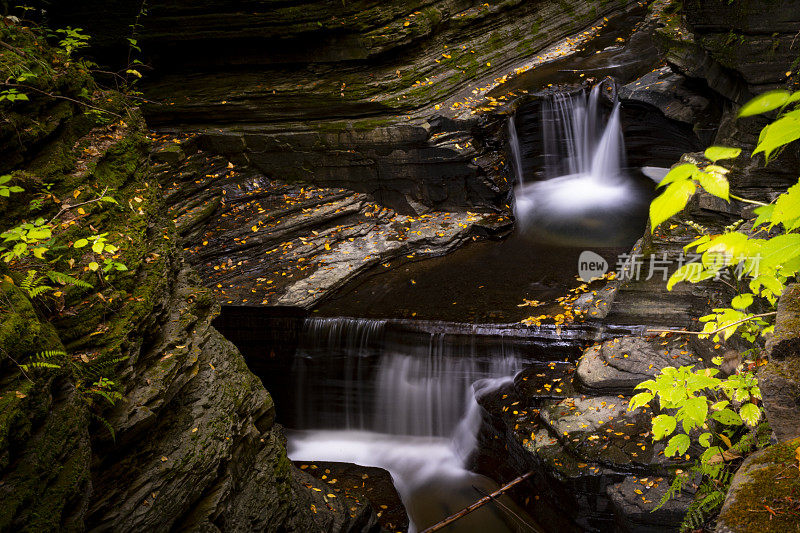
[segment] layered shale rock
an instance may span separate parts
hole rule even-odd
[[[508,186],[497,172],[498,158],[484,158],[481,140],[475,136],[473,120],[454,120],[472,93],[505,81],[512,72],[561,39],[603,22],[605,18],[637,4],[631,0],[576,3],[503,0],[490,2],[433,0],[385,3],[368,0],[345,2],[316,0],[289,5],[250,1],[246,6],[175,1],[151,5],[139,36],[146,58],[157,68],[144,87],[149,99],[159,103],[146,108],[150,124],[164,128],[192,129],[206,133],[207,149],[242,158],[272,179],[300,180],[372,194],[377,201],[404,214],[421,214],[431,208],[454,210],[501,210],[510,203]],[[82,0],[66,9],[54,5],[49,16],[64,23],[77,21],[97,38],[97,54],[114,52],[114,39],[126,33],[118,26],[131,23],[140,3],[122,0],[101,7],[94,0]],[[106,24],[109,11],[118,25]]]
[[[231,304],[297,306],[309,309],[356,276],[372,269],[384,270],[402,263],[442,255],[474,239],[502,234],[510,230],[511,220],[507,216],[467,212],[455,213],[436,211],[417,217],[399,214],[377,202],[369,195],[344,189],[273,180],[198,148],[197,138],[169,138],[160,138],[161,145],[154,155],[157,160],[176,160],[158,166],[160,179],[165,187],[165,196],[179,231],[183,235],[189,260],[221,301]]]
[[[74,265],[95,287],[66,285],[31,303],[20,272],[0,262],[0,340],[2,347],[0,390],[0,530],[132,531],[155,530],[243,531],[366,531],[379,529],[373,511],[365,504],[314,504],[315,492],[298,481],[299,473],[288,460],[280,427],[274,424],[274,403],[258,378],[249,371],[239,351],[209,325],[219,308],[183,262],[176,232],[163,202],[162,192],[150,168],[144,120],[117,92],[99,90],[78,71],[65,73],[75,84],[56,83],[42,74],[37,82],[66,98],[85,88],[118,115],[111,122],[86,114],[81,107],[50,96],[31,94],[28,102],[7,112],[8,120],[0,125],[1,153],[10,154],[15,177],[27,190],[2,201],[4,228],[32,215],[50,218],[61,207],[111,191],[116,203],[89,202],[61,217],[54,230],[62,238],[75,240],[63,232],[99,229],[120,246],[114,258],[129,265],[110,282],[91,273],[89,252],[75,251]],[[119,397],[112,407],[97,391],[100,377],[112,376]],[[42,351],[56,351],[49,369],[20,366],[39,359]],[[6,40],[21,47],[31,35],[18,28]],[[41,181],[49,183],[47,198],[33,203],[33,192]],[[46,48],[39,47],[42,57],[22,56],[45,65],[51,60]],[[28,128],[23,151],[13,126]]]

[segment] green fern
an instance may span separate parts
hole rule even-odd
[[[681,532],[692,531],[703,528],[710,518],[714,516],[724,503],[726,492],[717,488],[712,488],[701,498],[697,498],[693,501],[688,510],[681,525]],[[711,488],[708,484],[703,486],[707,488]]]
[[[105,372],[112,370],[120,362],[128,359],[128,356],[106,359],[99,359],[85,363],[81,362],[76,364],[76,373],[81,377],[85,379],[99,379]]]
[[[44,276],[37,276],[38,272],[35,270],[29,270],[24,280],[20,283],[20,287],[25,291],[31,299],[35,298],[48,291],[54,289],[50,286],[41,284],[42,279],[44,279]]]
[[[81,288],[92,289],[93,285],[85,281],[76,278],[64,273],[56,271],[50,271],[45,274],[52,282],[64,285],[71,284]]]
[[[49,362],[53,359],[66,356],[65,352],[58,350],[47,350],[38,353],[31,357],[32,361],[27,364],[19,365],[22,370],[26,372],[35,369],[58,369],[62,368],[60,364]]]
[[[683,489],[685,483],[688,479],[690,477],[686,474],[681,473],[676,475],[673,479],[671,484],[668,490],[662,497],[659,503],[651,512],[654,512],[664,506],[671,498],[676,497]]]
[[[115,440],[115,433],[114,429],[110,423],[107,419],[91,411],[89,413],[91,417],[99,422],[107,428],[110,434],[113,442]]]

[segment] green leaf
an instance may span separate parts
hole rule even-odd
[[[654,440],[659,440],[673,433],[677,425],[677,420],[672,416],[663,414],[655,417],[652,421],[653,436]]]
[[[682,414],[683,420],[692,422],[692,427],[700,426],[705,423],[708,412],[708,404],[707,399],[704,397],[696,397],[687,399],[684,403],[679,413]]]
[[[118,204],[118,202],[112,197],[108,196],[105,196],[100,199],[100,200],[104,202]]]
[[[707,464],[710,460],[716,456],[721,455],[723,451],[719,446],[714,446],[709,448],[702,453],[701,460],[702,464]]]
[[[667,446],[664,451],[664,454],[668,457],[684,454],[688,449],[690,444],[690,439],[688,435],[684,434],[675,434],[669,441]]]
[[[757,265],[760,271],[763,269],[775,269],[792,259],[800,256],[800,234],[783,234],[770,239],[763,243],[760,250],[760,258]]]
[[[73,247],[76,248],[80,248],[84,247],[88,244],[88,240],[84,238],[81,238],[74,242]]]
[[[645,405],[653,399],[653,394],[648,392],[644,392],[636,395],[632,397],[629,403],[627,411],[632,411],[636,409],[641,406]]]
[[[739,112],[738,117],[746,117],[766,113],[772,111],[781,107],[787,103],[791,96],[789,92],[784,90],[774,90],[762,94],[754,98],[744,105]]]
[[[705,432],[699,436],[698,440],[701,445],[706,448],[710,447],[710,443],[712,435],[710,432]]]
[[[97,271],[99,267],[99,264],[96,262],[90,262],[88,266],[91,271]]]
[[[772,154],[780,148],[800,138],[800,114],[795,111],[779,119],[765,127],[756,149],[754,150],[753,155],[763,152],[767,161],[769,161]]]
[[[742,419],[748,426],[754,427],[757,423],[761,417],[761,411],[759,407],[752,403],[745,403],[741,408],[739,412]]]
[[[734,426],[742,425],[742,420],[740,416],[735,412],[730,409],[726,408],[718,411],[713,412],[711,416],[715,420],[725,425]]]
[[[761,225],[766,224],[772,224],[772,218],[776,205],[774,204],[764,206],[760,206],[754,209],[753,212],[754,214],[758,215],[754,223],[753,227],[755,228]]]
[[[0,185],[4,184],[8,182],[12,179],[12,176],[10,175],[4,175],[0,176]]]
[[[734,148],[719,146],[712,146],[705,150],[705,157],[711,161],[716,162],[720,160],[733,159],[737,158],[741,154],[742,150],[739,148]]]
[[[752,305],[754,299],[753,294],[746,293],[738,295],[732,299],[731,304],[732,307],[739,310],[743,310]]]
[[[699,168],[695,165],[690,163],[686,163],[673,167],[668,173],[658,184],[657,188],[663,187],[672,183],[688,180]]]
[[[93,251],[98,254],[102,253],[104,249],[104,244],[100,240],[93,242],[92,249]]]
[[[687,281],[691,283],[698,283],[698,282],[715,276],[715,272],[704,270],[702,263],[689,263],[682,266],[672,274],[667,283],[667,290],[671,291],[676,284],[683,281]]]
[[[650,204],[651,232],[663,222],[679,212],[685,207],[688,201],[694,193],[696,188],[695,184],[691,181],[679,181],[669,185],[665,191]]]
[[[770,212],[771,216],[770,221],[772,225],[783,224],[787,232],[791,231],[800,226],[800,182],[799,182],[780,195],[774,205],[774,207]]]
[[[727,178],[723,175],[718,173],[702,172],[695,173],[695,178],[699,183],[708,193],[728,201],[730,200],[729,191],[729,183]]]
[[[35,247],[37,248],[33,248],[32,252],[35,257],[39,259],[44,259],[44,255],[48,250],[48,248],[44,247]]]
[[[722,400],[715,403],[711,406],[711,409],[715,411],[721,410],[727,407],[731,403],[727,400]]]

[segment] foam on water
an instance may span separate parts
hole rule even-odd
[[[481,421],[481,410],[476,398],[510,382],[523,363],[512,354],[500,353],[488,360],[447,343],[442,334],[432,334],[428,349],[400,351],[398,346],[386,346],[384,339],[384,324],[379,321],[352,319],[309,319],[305,325],[299,356],[306,366],[334,354],[345,359],[345,366],[357,370],[358,379],[344,380],[346,418],[342,430],[308,429],[287,432],[289,457],[294,461],[337,461],[384,468],[390,472],[411,519],[413,532],[419,527],[427,527],[469,505],[481,497],[481,491],[490,492],[496,487],[491,480],[467,470],[465,464],[477,445],[477,434]],[[509,513],[492,505],[459,522],[457,531],[514,531]],[[303,383],[298,382],[298,392],[302,393]],[[506,506],[513,506],[513,502],[505,501]],[[376,359],[370,368],[367,362]]]
[[[519,229],[523,232],[549,233],[583,246],[615,246],[622,240],[616,228],[646,201],[636,189],[632,178],[624,173],[625,150],[622,132],[619,102],[615,104],[605,124],[599,103],[600,85],[592,90],[588,97],[583,93],[575,95],[559,94],[543,104],[542,130],[545,180],[535,181],[519,178],[515,191],[515,214]],[[518,138],[511,136],[512,153],[519,153]]]

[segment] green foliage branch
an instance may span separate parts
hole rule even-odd
[[[713,145],[704,152],[709,164],[686,163],[674,167],[659,185],[663,191],[652,203],[650,209],[651,232],[684,209],[698,189],[729,202],[734,200],[757,205],[751,229],[744,231],[744,220],[732,225],[719,234],[712,234],[704,228],[694,225],[702,234],[684,248],[700,253],[700,261],[682,265],[667,281],[668,290],[682,282],[695,283],[719,278],[723,273],[732,275],[736,292],[728,307],[718,307],[699,319],[705,324],[701,332],[672,331],[722,341],[737,335],[753,345],[753,352],[760,340],[774,332],[774,326],[765,319],[774,315],[778,299],[789,282],[797,279],[800,261],[800,181],[769,203],[739,197],[731,193],[727,169],[717,163],[739,157],[741,149]],[[751,368],[722,378],[717,368],[700,369],[666,367],[651,380],[639,384],[635,389],[642,390],[631,399],[628,408],[630,412],[657,400],[658,410],[652,421],[652,437],[656,442],[667,439],[664,454],[668,457],[695,458],[693,471],[703,476],[702,489],[689,510],[683,525],[684,530],[697,528],[722,506],[734,461],[766,442],[759,431],[763,413],[760,388]],[[762,129],[753,156],[762,154],[768,164],[789,144],[800,138],[800,92],[777,90],[760,95],[743,106],[739,113],[740,118],[775,112],[777,117]],[[687,476],[677,475],[660,505],[679,493]],[[723,359],[716,357],[713,362],[719,366]]]

